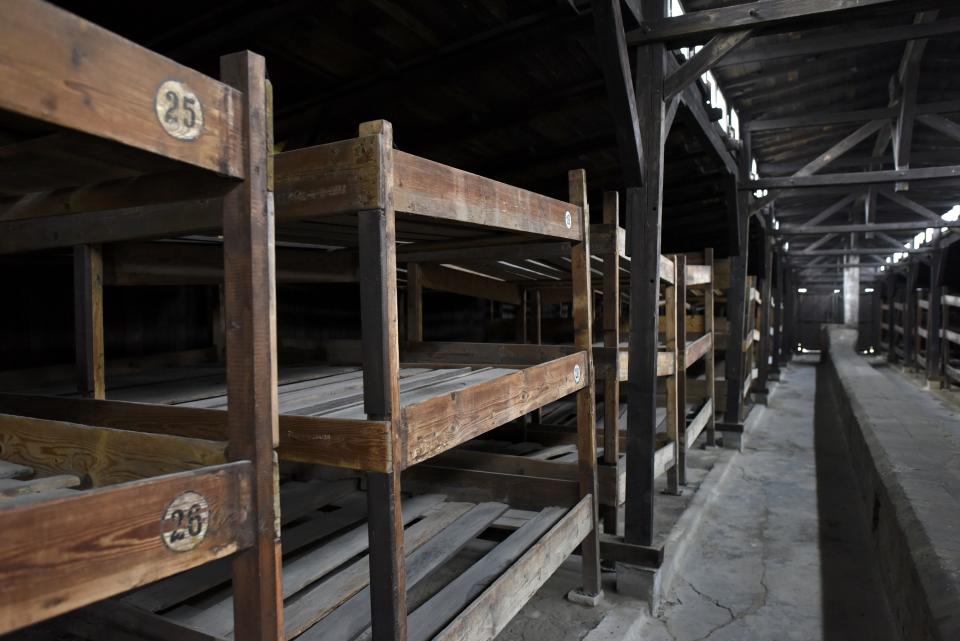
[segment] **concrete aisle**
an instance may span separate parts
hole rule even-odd
[[[748,435],[743,453],[734,458],[716,502],[708,508],[702,544],[688,554],[659,618],[649,620],[628,636],[647,641],[780,641],[790,639],[806,641],[894,641],[895,632],[867,545],[854,480],[844,457],[845,447],[840,434],[818,434],[814,428],[815,361],[792,362],[766,408],[757,408],[754,426]]]

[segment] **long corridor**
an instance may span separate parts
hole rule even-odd
[[[844,456],[845,445],[841,435],[815,429],[814,412],[816,359],[807,357],[792,361],[770,399],[769,406],[756,408],[743,453],[734,458],[715,502],[708,508],[701,546],[690,551],[659,616],[645,624],[639,638],[649,641],[777,641],[789,639],[801,641],[896,640],[887,604],[874,569],[854,479]]]

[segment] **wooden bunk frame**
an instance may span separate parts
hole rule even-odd
[[[0,123],[21,140],[9,146],[6,158],[23,173],[3,190],[26,196],[5,201],[0,214],[0,252],[32,250],[40,237],[46,247],[82,246],[75,250],[77,271],[79,386],[82,392],[99,397],[103,390],[101,301],[92,297],[101,279],[99,242],[106,236],[125,237],[123,230],[106,231],[80,212],[105,209],[129,231],[147,216],[154,234],[165,235],[177,224],[155,206],[165,199],[204,198],[205,206],[216,212],[229,259],[226,277],[229,358],[237,364],[228,380],[230,403],[216,440],[188,439],[78,424],[70,417],[50,419],[4,410],[0,423],[3,459],[40,474],[72,474],[91,488],[34,493],[0,503],[0,635],[179,572],[230,556],[238,580],[237,639],[275,639],[283,623],[277,600],[279,543],[275,522],[273,363],[274,354],[272,256],[267,163],[270,143],[269,102],[263,58],[246,52],[222,58],[220,82],[171,61],[39,0],[13,0],[5,5],[0,30]],[[88,186],[116,180],[107,190]]]
[[[730,346],[735,343],[730,334],[732,311],[729,307],[731,281],[730,276],[730,259],[718,259],[713,262],[716,275],[715,286],[719,294],[716,298],[716,303],[724,308],[725,312],[716,318],[716,331],[718,335],[715,345],[715,351],[723,352],[725,371],[724,377],[717,380],[714,399],[717,407],[729,411],[730,405],[728,398],[730,390],[736,388],[740,391],[739,418],[740,424],[745,419],[751,387],[756,376],[753,365],[753,352],[758,335],[754,328],[756,317],[755,311],[759,294],[752,284],[750,275],[745,280],[744,313],[744,336],[739,340],[742,378],[737,386],[732,386],[727,380],[726,372],[732,371],[726,363],[729,356]],[[726,417],[721,430],[726,431],[736,428],[736,424]]]
[[[365,471],[370,535],[370,572],[379,578],[368,587],[374,639],[404,639],[406,634],[403,524],[400,507],[401,473],[454,447],[564,396],[576,396],[581,457],[562,517],[483,593],[477,596],[450,625],[450,631],[468,621],[478,640],[492,637],[523,604],[500,595],[519,581],[528,597],[577,546],[583,555],[583,592],[593,599],[601,594],[596,529],[596,469],[590,315],[586,187],[583,171],[570,172],[571,203],[554,200],[394,150],[390,123],[377,121],[361,125],[359,138],[279,154],[275,159],[277,237],[307,244],[335,244],[350,234],[359,242],[340,251],[278,250],[276,277],[282,282],[361,282],[362,340],[332,343],[327,353],[331,360],[362,364],[362,391],[343,399],[339,406],[279,415],[278,456],[283,460]],[[489,235],[502,244],[503,231],[522,236],[521,240],[564,240],[571,258],[576,340],[574,347],[515,351],[512,346],[407,342],[401,352],[397,313],[397,238],[409,229],[422,233],[425,220],[430,227],[471,230],[473,236],[461,240],[403,245],[404,251],[426,246],[430,251],[491,243]],[[216,439],[223,432],[225,417],[216,392],[206,391],[207,400],[193,406],[133,403],[113,400],[52,399],[9,395],[0,400],[0,407],[14,406],[37,415],[81,415],[87,423]],[[133,249],[118,246],[107,252],[107,283],[212,283],[222,276],[216,246],[155,243]],[[400,379],[400,361],[407,367],[487,367],[435,391],[413,392],[411,401]],[[148,246],[162,262],[132,258]],[[541,564],[536,582],[528,582],[529,564]],[[202,217],[190,224],[194,232],[209,231]],[[473,623],[495,615],[495,625]],[[325,232],[338,227],[339,237]]]
[[[941,350],[943,385],[944,389],[950,389],[952,384],[960,385],[960,367],[956,363],[953,356],[955,352],[953,346],[960,346],[960,332],[951,325],[951,321],[960,318],[960,314],[953,310],[960,309],[960,297],[943,288],[942,301],[942,327],[941,331],[942,337]]]

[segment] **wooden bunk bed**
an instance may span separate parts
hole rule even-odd
[[[942,327],[941,331],[942,335],[941,352],[943,379],[943,385],[944,389],[950,389],[951,385],[960,385],[960,361],[955,357],[960,341],[960,335],[956,323],[960,316],[960,297],[944,288],[941,300]]]
[[[404,639],[408,625],[423,626],[422,615],[406,605],[406,594],[423,563],[406,544],[410,528],[401,503],[401,476],[406,491],[411,475],[442,453],[570,394],[577,398],[580,459],[572,483],[554,481],[540,503],[522,502],[525,513],[510,512],[507,552],[491,550],[466,592],[459,582],[440,591],[448,607],[458,604],[436,637],[467,634],[470,639],[491,639],[577,546],[583,557],[583,592],[588,600],[600,597],[596,531],[596,478],[589,286],[586,187],[583,172],[570,172],[571,202],[554,200],[395,150],[389,122],[377,121],[361,125],[359,138],[282,153],[275,157],[277,241],[285,245],[278,248],[276,275],[278,282],[360,282],[361,340],[329,341],[323,365],[280,369],[278,454],[281,461],[331,467],[362,476],[367,506],[364,526],[371,534],[366,569],[378,580],[354,582],[349,614],[337,607],[303,608],[320,597],[290,579],[285,528],[282,596],[288,619],[284,638],[312,638],[344,616],[366,620],[375,639]],[[518,351],[505,345],[400,341],[397,314],[398,252],[447,251],[502,243],[508,235],[520,246],[563,239],[572,263],[576,344],[555,350],[546,346]],[[192,436],[220,434],[225,420],[222,373],[203,366],[153,379],[143,374],[111,381],[106,401],[12,395],[0,399],[0,407],[27,406],[34,415],[84,415],[85,420],[130,429],[173,431]],[[215,283],[221,276],[218,248],[200,211],[190,227],[192,243],[148,243],[155,260],[139,259],[145,246],[110,249],[106,271],[114,284]],[[223,609],[182,619],[159,611],[178,606],[168,603],[141,616],[163,614],[167,624],[219,636],[233,630]],[[505,507],[464,540],[461,521],[451,521],[433,536],[455,536],[451,555],[488,528]],[[464,471],[433,465],[431,474],[455,478]],[[465,272],[443,267],[442,277],[462,283]],[[322,574],[323,564],[310,569],[310,582],[335,580]],[[317,550],[331,543],[320,537],[309,542]]]
[[[270,141],[268,92],[263,59],[247,52],[222,58],[220,82],[173,62],[39,0],[12,0],[4,5],[0,31],[0,127],[5,141],[0,220],[0,253],[76,245],[79,387],[84,395],[103,396],[102,309],[97,293],[101,276],[100,241],[127,237],[138,227],[158,236],[178,233],[178,220],[166,209],[171,201],[191,201],[216,213],[228,257],[226,314],[232,329],[225,345],[231,361],[241,364],[226,382],[230,401],[218,433],[196,438],[114,429],[97,422],[82,424],[72,415],[52,419],[6,408],[0,416],[0,452],[5,500],[0,501],[0,634],[13,631],[192,568],[228,563],[238,580],[237,639],[275,637],[282,617],[277,610],[279,539],[274,527],[274,423],[273,389],[270,263],[268,156]],[[87,217],[94,211],[119,223],[110,229]]]

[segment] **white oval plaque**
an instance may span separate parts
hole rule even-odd
[[[185,552],[193,549],[202,542],[207,532],[210,518],[209,506],[205,498],[199,493],[192,491],[182,493],[173,499],[167,507],[163,517],[163,530],[162,537],[165,544],[168,548],[176,552]]]
[[[579,364],[574,364],[573,372],[575,383],[579,384],[581,380],[581,369]]]
[[[168,134],[177,139],[187,141],[198,138],[203,128],[203,109],[199,99],[192,90],[184,84],[175,80],[167,80],[161,84],[157,91],[155,99],[155,108],[157,117],[161,125]]]
[[[572,215],[570,211],[565,211],[565,215],[564,219],[565,221],[565,225],[568,229],[572,228]]]

